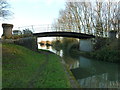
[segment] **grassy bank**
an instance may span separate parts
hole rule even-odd
[[[80,55],[93,59],[103,61],[115,63],[120,63],[120,58],[119,60],[120,56],[120,46],[119,48],[120,44],[120,39],[108,39],[104,40],[104,38],[102,38],[103,40],[102,42],[101,39],[97,42],[95,46],[99,49],[97,49],[91,52],[87,52],[81,51],[77,48],[78,49],[73,49],[75,48],[71,49],[71,51],[70,52],[75,55],[77,56]]]
[[[76,50],[71,50],[71,52],[77,55],[81,55],[92,59],[103,61],[115,63],[120,63],[120,58],[119,60],[120,56],[120,50],[118,50],[114,49],[109,46],[106,46],[96,51],[92,52],[84,52]]]
[[[76,50],[71,50],[72,53],[76,54],[76,57],[78,55],[82,55],[82,56],[96,60],[109,62],[116,63],[120,63],[120,59],[119,61],[120,55],[119,56],[120,52],[118,51],[108,50],[108,48],[104,48],[104,49],[94,52],[88,53],[90,52],[84,52]]]
[[[3,44],[2,50],[3,55],[2,64],[3,62],[2,68],[3,66],[2,76],[3,82],[2,80],[3,88],[69,88],[71,87],[69,81],[62,65],[60,61],[60,58],[54,54],[48,52],[44,53],[41,51],[40,53],[32,51],[23,47],[17,45],[9,44]]]

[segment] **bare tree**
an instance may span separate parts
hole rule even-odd
[[[102,2],[98,0],[94,1],[96,2],[66,2],[66,6],[65,10],[61,10],[60,13],[60,15],[58,19],[57,25],[61,28],[62,28],[63,31],[73,31],[82,33],[93,34],[97,36],[105,37],[105,36],[107,37],[108,36],[108,32],[111,30],[115,30],[119,31],[119,25],[118,23],[120,22],[118,18],[119,15],[118,10],[119,10],[118,7],[118,2],[114,3],[116,2],[110,2],[110,0],[107,1],[109,2]]]
[[[0,18],[6,18],[12,14],[9,9],[10,7],[10,6],[6,0],[0,0]]]

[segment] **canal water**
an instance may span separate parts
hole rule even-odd
[[[45,49],[55,53],[60,56],[62,57],[66,64],[69,68],[73,74],[80,85],[80,87],[85,88],[120,88],[120,81],[117,79],[120,77],[118,73],[119,73],[118,68],[118,64],[105,62],[101,61],[93,60],[82,56],[78,56],[74,55],[67,51],[61,50],[56,50],[51,47],[52,46],[47,47],[46,45],[40,46],[40,43],[38,46],[39,49]]]

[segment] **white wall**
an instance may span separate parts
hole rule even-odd
[[[91,40],[93,39],[81,39],[80,42],[80,48],[78,48],[82,51],[87,51],[88,52],[93,51],[93,45]]]

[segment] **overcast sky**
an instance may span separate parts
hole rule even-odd
[[[47,24],[51,24],[54,20],[54,19],[58,18],[59,14],[59,10],[62,9],[66,8],[65,7],[65,0],[7,0],[8,2],[11,6],[10,10],[14,13],[11,18],[11,19],[6,20],[1,22],[0,20],[0,26],[3,23],[9,23],[14,25],[14,27],[19,27],[33,25]],[[67,0],[70,1],[89,1],[89,0]],[[1,26],[0,27],[0,37],[3,32]],[[120,1],[118,0],[110,0],[113,1]],[[94,1],[95,0],[91,0],[90,1]],[[104,0],[102,1],[106,1],[108,0]]]
[[[10,5],[11,5],[11,9],[10,10],[14,13],[11,19],[7,20],[1,22],[0,24],[3,23],[9,23],[14,25],[14,27],[18,27],[30,25],[34,25],[47,24],[51,24],[54,20],[54,19],[58,18],[59,14],[59,10],[62,9],[64,9],[65,5],[65,1],[63,0],[8,0]],[[0,30],[0,35],[2,34],[2,30]]]

